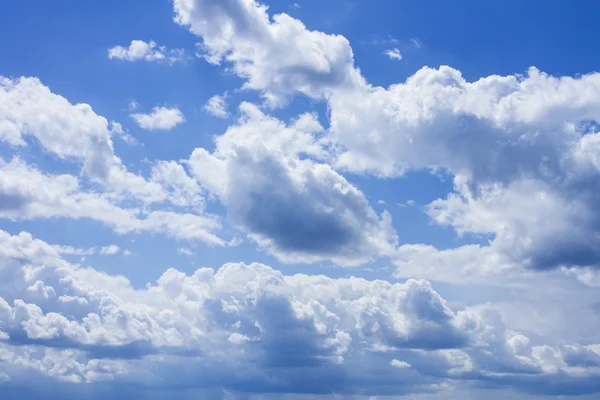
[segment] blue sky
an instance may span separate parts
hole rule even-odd
[[[554,395],[592,400],[600,390],[600,295],[600,212],[597,195],[600,182],[600,78],[597,52],[591,51],[599,39],[594,2],[367,1],[139,0],[91,2],[10,2],[0,16],[0,277],[0,390],[10,398],[283,398],[536,399]]]

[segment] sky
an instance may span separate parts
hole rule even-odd
[[[600,39],[596,1],[539,1],[245,0],[24,1],[4,4],[0,20],[0,399],[351,399],[470,400],[597,399],[600,392],[600,122],[600,55],[593,50]]]

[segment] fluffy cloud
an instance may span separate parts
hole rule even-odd
[[[90,385],[109,378],[113,383],[135,383],[158,389],[201,382],[201,387],[222,387],[249,392],[272,392],[397,394],[435,390],[432,385],[447,380],[487,380],[543,393],[549,386],[567,394],[600,389],[596,383],[600,372],[600,347],[595,344],[559,346],[539,345],[526,335],[507,329],[496,311],[483,307],[452,311],[427,281],[411,279],[401,284],[352,278],[342,279],[303,275],[287,276],[261,264],[228,264],[216,271],[204,268],[190,275],[169,268],[156,283],[144,289],[133,289],[127,279],[72,265],[62,259],[54,247],[23,233],[13,236],[0,231],[0,324],[4,336],[0,344],[0,371],[12,379],[0,385],[18,385],[33,372],[54,379]]]
[[[128,171],[114,152],[111,135],[123,133],[120,124],[108,121],[103,117],[96,114],[88,104],[72,104],[62,96],[53,93],[36,78],[27,78],[11,79],[0,77],[0,140],[18,147],[28,146],[27,137],[35,138],[38,144],[46,151],[66,162],[76,162],[82,164],[82,172],[95,182],[103,184],[107,190],[118,196],[124,195],[131,196],[146,202],[163,201],[165,197],[160,186]]]
[[[326,164],[314,161],[306,156],[318,159],[325,154],[317,136],[323,129],[312,114],[305,114],[289,125],[266,115],[250,103],[243,103],[240,108],[241,114],[238,124],[229,128],[226,133],[216,139],[216,149],[212,154],[203,149],[196,149],[190,157],[189,166],[197,180],[226,205],[233,221],[244,229],[259,244],[283,260],[290,262],[328,260],[345,265],[357,265],[380,255],[389,254],[395,245],[396,237],[389,214],[377,215],[361,192]]]
[[[444,66],[437,69],[424,67],[404,82],[384,88],[369,85],[354,65],[351,47],[344,37],[307,30],[301,22],[285,14],[269,16],[266,7],[253,0],[231,0],[220,2],[193,0],[175,0],[176,21],[202,38],[207,59],[215,63],[228,62],[238,75],[246,79],[245,87],[260,91],[273,104],[279,104],[295,92],[318,98],[326,97],[330,114],[329,140],[334,151],[333,165],[336,169],[387,177],[398,177],[408,170],[432,169],[445,171],[454,177],[456,192],[431,204],[427,209],[434,221],[452,226],[459,234],[472,233],[489,236],[492,240],[491,249],[508,262],[538,269],[563,268],[596,268],[600,263],[599,213],[596,204],[600,141],[594,127],[600,118],[600,74],[555,78],[532,68],[525,75],[491,76],[467,82],[457,70]]]
[[[312,97],[320,98],[336,87],[354,85],[362,79],[353,65],[353,53],[348,41],[342,36],[307,30],[302,22],[285,14],[277,14],[271,19],[267,13],[267,7],[253,0],[202,1],[198,0],[174,0],[175,21],[189,28],[191,32],[201,37],[204,56],[212,64],[230,63],[234,72],[239,76],[246,79],[245,88],[261,91],[266,101],[273,106],[282,105],[289,96],[296,91]]]
[[[81,164],[82,177],[66,174],[46,174],[16,156],[8,162],[0,158],[0,200],[0,217],[15,220],[58,217],[67,218],[89,218],[100,222],[114,229],[117,233],[146,232],[164,233],[181,239],[198,240],[215,245],[225,245],[213,232],[221,228],[217,217],[204,214],[204,202],[199,184],[178,164],[173,162],[158,162],[153,166],[150,179],[129,172],[114,152],[111,136],[122,131],[118,123],[109,123],[105,118],[95,114],[89,104],[70,104],[67,99],[53,93],[36,78],[5,79],[0,78],[0,140],[18,148],[35,145],[67,162]],[[148,208],[151,205],[165,203],[184,208],[178,211]],[[25,140],[30,137],[37,139],[33,144]],[[170,122],[156,122],[161,127]],[[172,112],[167,111],[167,120],[171,117]]]
[[[152,167],[151,176],[151,181],[161,184],[166,193],[171,203],[177,206],[186,207],[190,207],[201,212],[204,210],[205,203],[201,188],[197,181],[188,175],[183,166],[174,161],[159,161]]]
[[[116,245],[112,244],[114,245],[103,246],[100,250],[100,254],[107,255],[112,255],[116,254],[120,251],[120,247]]]
[[[389,49],[384,51],[384,54],[393,60],[401,60],[403,57],[399,50],[396,48],[392,48],[394,49]]]
[[[146,42],[139,40],[132,40],[129,46],[130,47],[116,46],[108,50],[108,57],[111,59],[115,59],[129,61],[151,61],[166,62],[170,64],[183,61],[185,58],[185,53],[183,49],[168,49],[164,46],[158,46],[154,41]]]
[[[531,68],[526,76],[490,76],[471,83],[466,81],[456,69],[442,67],[438,69],[423,68],[405,82],[387,88],[369,88],[352,94],[334,95],[330,98],[331,132],[339,148],[336,166],[353,171],[365,171],[384,176],[397,176],[408,170],[433,168],[445,170],[454,176],[455,193],[428,205],[428,213],[435,221],[452,226],[459,234],[470,233],[491,236],[493,250],[512,262],[540,269],[563,267],[588,267],[600,265],[597,234],[599,214],[595,199],[599,171],[595,163],[597,135],[591,122],[600,119],[600,97],[595,94],[600,82],[600,75],[593,74],[575,78],[554,78]]]
[[[12,79],[1,77],[0,82],[0,139],[14,146],[27,146],[25,139],[28,135],[35,137],[42,147],[62,159],[80,159],[84,161],[84,170],[91,175],[106,175],[108,168],[113,161],[113,148],[108,121],[104,118],[95,114],[90,106],[86,104],[72,105],[64,98],[53,93],[36,78],[26,78]]]
[[[75,219],[86,218],[98,221],[112,228],[119,234],[144,231],[168,234],[177,238],[202,241],[214,245],[224,245],[223,241],[213,233],[220,228],[219,220],[214,216],[201,214],[181,213],[159,210],[149,211],[136,208],[123,208],[114,203],[110,195],[89,192],[81,189],[78,178],[69,174],[55,175],[46,174],[28,165],[16,157],[7,163],[0,159],[0,218],[15,220],[58,217]]]
[[[149,130],[169,130],[184,122],[185,118],[182,112],[176,107],[171,108],[167,107],[158,106],[153,108],[151,113],[133,113],[131,116],[141,128]]]
[[[207,102],[203,109],[210,114],[216,117],[221,118],[226,118],[229,114],[225,100],[225,95],[213,95]]]

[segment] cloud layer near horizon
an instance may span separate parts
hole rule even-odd
[[[0,293],[0,337],[0,370],[12,385],[21,386],[34,373],[61,381],[99,383],[107,380],[134,383],[158,389],[191,384],[252,392],[354,393],[357,389],[377,394],[397,394],[433,390],[447,379],[488,381],[540,392],[586,392],[596,390],[600,368],[600,345],[555,345],[537,344],[524,334],[505,328],[500,312],[487,306],[453,311],[427,281],[411,279],[399,284],[354,278],[344,279],[304,275],[287,276],[262,264],[227,264],[217,270],[203,268],[190,275],[171,268],[146,289],[133,289],[127,279],[72,264],[63,259],[54,247],[25,233],[14,236],[0,231]]]

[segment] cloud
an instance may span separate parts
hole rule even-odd
[[[403,208],[406,207],[411,207],[415,205],[417,203],[413,200],[409,199],[410,200],[407,200],[403,203],[397,203],[398,206]]]
[[[255,1],[230,0],[216,4],[190,0],[174,1],[177,21],[202,38],[206,56],[212,63],[230,63],[235,73],[246,80],[245,88],[258,90],[273,105],[281,105],[293,93],[327,99],[330,124],[327,141],[333,144],[333,167],[337,170],[371,174],[383,177],[398,177],[408,170],[436,169],[453,175],[456,192],[427,206],[428,214],[438,223],[450,226],[460,233],[491,236],[493,250],[513,263],[522,263],[533,269],[571,268],[597,268],[600,263],[598,228],[599,215],[595,197],[600,163],[596,154],[600,143],[595,128],[600,117],[599,73],[575,77],[552,77],[532,67],[524,74],[503,76],[493,75],[468,83],[456,69],[445,66],[436,69],[424,67],[404,82],[386,88],[370,86],[354,65],[352,50],[347,40],[341,36],[307,30],[301,22],[285,14],[269,16],[267,7]]]
[[[185,51],[182,49],[168,49],[164,46],[158,46],[154,41],[146,42],[139,40],[132,40],[129,46],[130,47],[116,46],[108,50],[108,58],[113,59],[128,61],[165,62],[171,64],[185,60]]]
[[[232,220],[248,233],[256,242],[283,261],[292,262],[309,262],[328,260],[344,265],[356,265],[392,251],[396,241],[396,235],[387,212],[377,215],[361,192],[327,165],[300,155],[305,154],[318,159],[325,153],[316,136],[323,130],[313,114],[305,114],[289,125],[264,114],[254,105],[243,103],[240,108],[241,116],[237,125],[229,127],[226,133],[216,139],[216,149],[212,154],[203,149],[195,149],[189,160],[190,169],[202,186],[216,195],[227,208]]]
[[[101,247],[100,252],[100,254],[107,255],[112,255],[116,254],[120,251],[120,247],[116,245],[113,244],[111,245]]]
[[[189,176],[183,166],[174,161],[158,161],[153,166],[151,172],[151,177],[152,181],[161,184],[172,204],[182,207],[189,207],[200,212],[204,211],[205,202],[200,185],[195,179]]]
[[[75,162],[81,165],[83,173],[93,181],[102,184],[106,190],[117,196],[131,196],[145,202],[165,201],[165,197],[160,186],[128,171],[121,161],[115,154],[111,136],[114,134],[123,135],[120,124],[113,122],[109,123],[106,118],[96,114],[89,104],[72,104],[62,96],[53,93],[36,78],[23,77],[16,79],[0,78],[0,140],[18,148],[31,145],[25,139],[36,138],[35,144],[64,162]]]
[[[406,363],[406,362],[395,359],[393,359],[390,363],[391,366],[398,368],[410,368],[410,364]]]
[[[159,106],[152,108],[152,112],[147,114],[141,113],[134,113],[130,115],[141,128],[149,130],[171,130],[176,126],[184,122],[185,120],[183,113],[176,107],[171,108]]]
[[[207,102],[203,108],[205,111],[214,116],[220,118],[225,118],[229,116],[229,114],[225,100],[225,95],[213,95]]]
[[[253,0],[228,0],[221,2],[207,2],[195,0],[174,0],[174,9],[176,14],[175,21],[186,27],[193,33],[202,38],[203,57],[209,62],[218,65],[222,63],[231,64],[233,72],[246,80],[243,88],[259,90],[268,104],[272,106],[284,105],[290,95],[299,92],[314,98],[321,98],[334,87],[352,86],[362,79],[353,65],[353,54],[348,41],[342,35],[329,35],[321,32],[307,30],[302,22],[284,13],[275,15],[271,19],[267,13],[267,7]]]
[[[94,254],[96,250],[95,248],[91,248],[85,249],[75,248],[71,246],[65,246],[53,245],[54,248],[59,254],[64,255],[80,255],[82,256]]]
[[[403,57],[399,50],[396,48],[392,48],[394,49],[388,49],[384,51],[384,54],[393,60],[401,60]]]
[[[386,88],[374,88],[331,96],[330,101],[332,139],[340,148],[335,164],[339,169],[390,177],[401,176],[405,171],[435,168],[446,171],[454,177],[455,192],[430,204],[426,209],[435,222],[452,227],[460,234],[490,235],[494,251],[506,256],[515,263],[523,263],[532,268],[541,269],[564,267],[595,267],[600,265],[600,255],[597,251],[598,209],[594,201],[599,172],[595,159],[597,136],[589,122],[600,118],[600,99],[591,88],[600,85],[600,75],[592,74],[574,78],[555,78],[533,68],[524,76],[491,76],[468,83],[457,70],[447,67],[437,69],[423,68],[404,82]]]
[[[7,163],[0,159],[0,218],[12,220],[26,220],[57,217],[75,219],[86,218],[101,222],[120,234],[146,231],[166,234],[180,239],[197,240],[214,245],[225,245],[224,241],[215,235],[214,231],[219,230],[221,225],[217,217],[210,215],[158,210],[143,210],[136,208],[123,208],[114,204],[110,195],[82,190],[78,178],[69,174],[56,175],[46,174],[16,158]]]
[[[276,392],[324,393],[394,395],[434,390],[431,385],[449,379],[456,381],[487,381],[544,394],[550,387],[557,393],[584,393],[598,388],[600,348],[595,344],[555,346],[536,344],[532,338],[506,328],[499,313],[486,306],[453,311],[427,281],[411,279],[403,283],[302,275],[287,276],[262,264],[227,264],[216,271],[204,267],[189,275],[172,268],[145,289],[133,289],[126,278],[72,265],[62,259],[55,247],[24,233],[12,236],[2,230],[0,245],[0,324],[5,337],[0,344],[0,373],[10,374],[12,380],[1,384],[21,384],[35,374],[52,379],[44,384],[58,380],[93,385],[109,380],[116,387],[134,384],[157,390],[176,387],[220,387],[249,393]]]
[[[177,251],[177,253],[183,255],[190,256],[194,253],[192,251],[186,248],[178,248]]]

